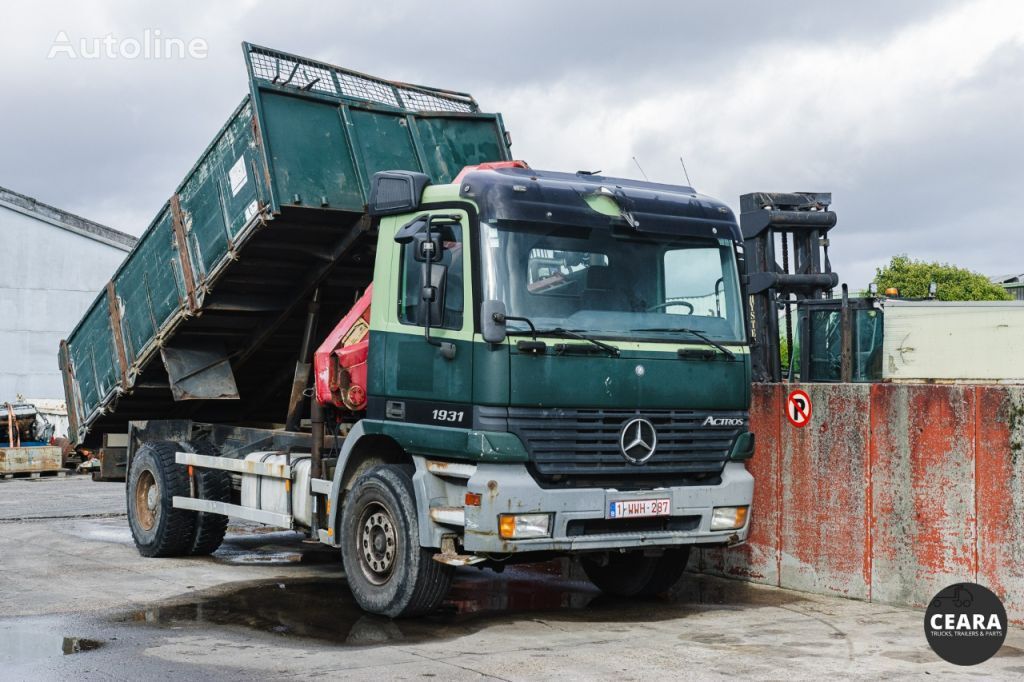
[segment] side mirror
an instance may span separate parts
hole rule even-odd
[[[480,326],[484,341],[491,344],[499,344],[505,341],[507,335],[506,322],[506,305],[500,300],[484,300],[481,305]]]

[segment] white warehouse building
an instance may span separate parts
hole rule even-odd
[[[59,343],[74,327],[136,242],[134,237],[39,202],[34,199],[0,187],[0,405],[19,399],[64,401],[64,391],[58,364]]]

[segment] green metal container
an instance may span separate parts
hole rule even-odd
[[[507,138],[500,115],[481,113],[471,95],[388,81],[246,43],[243,45],[251,90],[143,234],[139,242],[59,350],[73,438],[85,444],[97,443],[104,432],[125,431],[129,420],[190,417],[213,422],[276,423],[283,419],[309,302],[318,291],[318,337],[326,333],[372,279],[375,228],[364,213],[372,175],[379,170],[404,169],[424,172],[436,183],[450,183],[464,166],[509,158]]]

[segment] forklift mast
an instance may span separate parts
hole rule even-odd
[[[792,307],[802,301],[832,298],[833,289],[838,285],[838,275],[832,272],[828,257],[828,233],[837,223],[836,213],[829,210],[831,193],[798,192],[794,193],[755,192],[740,196],[740,224],[745,243],[746,279],[752,335],[752,377],[754,382],[778,382],[782,380],[780,350],[779,313],[784,310],[786,336],[790,356],[788,366],[793,367],[794,342]],[[780,253],[776,254],[777,242]]]

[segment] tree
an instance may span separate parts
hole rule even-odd
[[[1009,293],[1002,287],[989,281],[985,276],[953,265],[913,260],[904,254],[894,256],[888,265],[877,269],[874,280],[880,293],[891,287],[898,288],[900,297],[911,298],[924,298],[928,296],[930,282],[936,282],[936,299],[946,301],[995,301],[1012,299]]]

